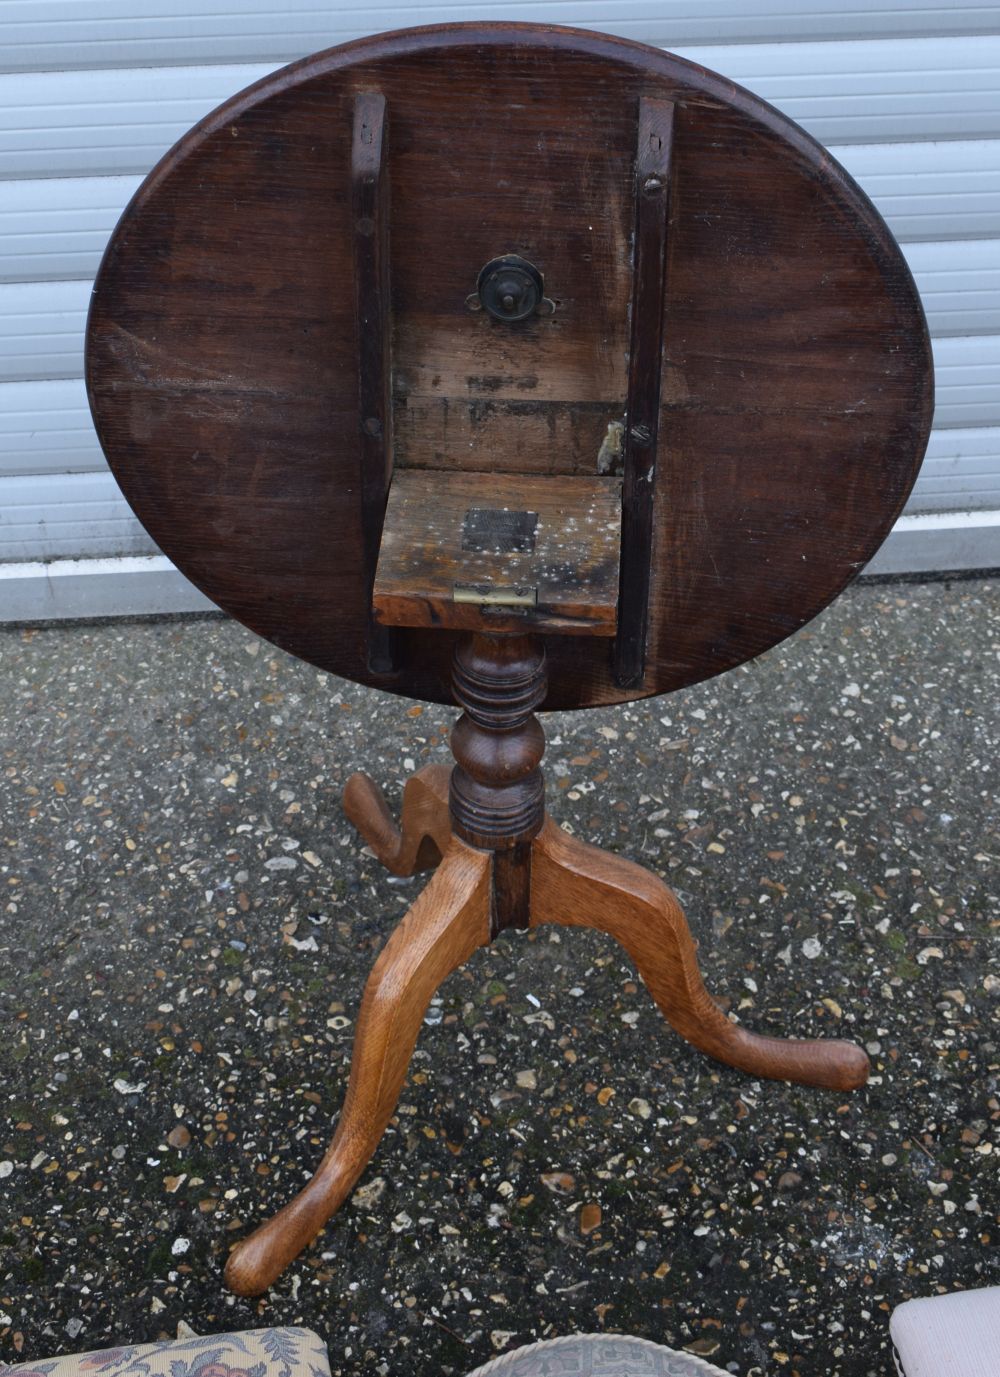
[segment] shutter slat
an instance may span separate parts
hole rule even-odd
[[[268,0],[152,0],[139,5],[133,0],[90,0],[82,8],[78,0],[7,0],[0,11],[0,63],[4,70],[32,71],[85,65],[95,67],[286,60],[367,34],[422,23],[493,20],[581,25],[662,46],[891,38],[985,33],[1000,26],[1000,6],[993,0],[968,0],[949,10],[938,0],[843,0],[835,5],[826,0],[756,0],[751,6],[744,0],[590,0],[589,4],[503,0],[498,3],[438,4],[421,8],[417,22],[412,7],[377,2],[363,9],[334,6],[327,0],[294,0],[285,9]]]
[[[679,54],[716,69],[770,101],[827,144],[948,139],[979,140],[1000,137],[1000,35],[890,41],[751,44],[677,48]],[[17,73],[0,75],[0,177],[14,178],[145,173],[189,127],[225,99],[282,64],[264,63]]]

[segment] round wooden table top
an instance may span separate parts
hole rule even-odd
[[[99,436],[118,483],[154,541],[215,603],[284,650],[344,677],[412,696],[448,702],[453,631],[401,630],[397,672],[373,674],[365,656],[368,607],[359,500],[361,426],[351,183],[352,118],[357,95],[377,92],[386,98],[393,450],[395,468],[594,476],[610,426],[624,417],[628,367],[637,107],[641,98],[675,104],[646,675],[634,689],[615,685],[607,639],[549,635],[550,708],[591,706],[665,692],[727,670],[774,645],[820,611],[870,559],[902,509],[923,457],[933,403],[927,327],[910,274],[883,220],[841,167],[798,126],[729,81],[657,49],[571,29],[499,24],[431,27],[364,39],[294,63],[231,99],[189,132],[144,181],[115,231],[99,273],[88,327],[87,384]],[[514,253],[536,265],[553,308],[513,327],[468,307],[484,263]]]

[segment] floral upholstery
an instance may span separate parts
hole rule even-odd
[[[130,1345],[10,1366],[0,1360],[0,1377],[82,1377],[86,1374],[99,1374],[103,1377],[330,1377],[326,1347],[317,1335],[305,1328],[275,1328],[164,1341],[142,1345]]]

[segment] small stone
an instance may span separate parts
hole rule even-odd
[[[171,1256],[181,1256],[187,1253],[190,1248],[190,1240],[185,1237],[177,1237],[174,1241],[171,1247]]]
[[[287,937],[287,943],[298,951],[319,952],[319,947],[314,936],[311,934],[304,939],[299,939],[292,937]]]
[[[649,1119],[652,1112],[649,1103],[644,1099],[636,1097],[629,1102],[628,1108],[631,1113],[645,1120]]]
[[[84,1326],[83,1321],[78,1318],[72,1318],[66,1322],[65,1329],[71,1339],[75,1339],[80,1333]]]
[[[570,1194],[575,1190],[576,1184],[575,1178],[571,1174],[560,1172],[542,1174],[541,1179],[546,1188],[554,1193],[564,1195]]]
[[[822,951],[822,945],[818,938],[811,937],[804,940],[802,944],[802,952],[810,960],[814,959],[820,955]]]
[[[164,1178],[164,1187],[168,1193],[176,1193],[177,1191],[187,1178],[186,1172],[179,1175],[169,1175]]]
[[[710,1337],[702,1337],[685,1346],[685,1350],[698,1356],[707,1357],[712,1355],[717,1352],[720,1346],[720,1341]]]
[[[12,1174],[14,1170],[14,1163],[10,1160],[0,1161],[0,1179],[6,1178]]]
[[[614,1088],[605,1086],[597,1093],[597,1101],[602,1106],[606,1106],[615,1093]]]
[[[182,1149],[188,1147],[191,1141],[191,1133],[185,1125],[181,1124],[177,1124],[170,1131],[167,1136],[167,1141],[173,1148]]]
[[[519,1087],[527,1089],[537,1089],[537,1080],[536,1073],[532,1070],[528,1069],[517,1072],[516,1079],[516,1083]]]
[[[584,1235],[588,1235],[600,1226],[602,1215],[601,1209],[598,1204],[591,1202],[584,1205],[580,1211],[579,1218],[579,1230]]]
[[[376,1177],[371,1181],[357,1188],[353,1193],[351,1200],[354,1205],[361,1209],[369,1209],[376,1205],[384,1193],[386,1186],[386,1178]]]
[[[782,1173],[777,1182],[777,1190],[784,1191],[792,1190],[802,1182],[802,1178],[800,1174],[794,1171],[789,1170]]]
[[[944,954],[941,948],[933,945],[923,948],[917,955],[916,960],[919,965],[926,965],[930,959],[943,959]]]
[[[113,1088],[122,1095],[139,1094],[146,1090],[146,1082],[131,1083],[122,1078],[116,1078],[113,1083]]]

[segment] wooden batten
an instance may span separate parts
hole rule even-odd
[[[548,476],[399,469],[394,476],[386,512],[373,599],[374,611],[384,626],[488,632],[532,632],[579,637],[615,636],[619,562],[621,479]]]
[[[614,648],[614,673],[618,686],[638,686],[644,676],[652,562],[653,512],[660,402],[667,235],[674,107],[671,102],[644,97],[640,98],[635,169],[634,258],[626,419],[624,437],[620,588],[617,635]]]
[[[389,207],[387,153],[387,102],[381,93],[360,93],[355,97],[351,162],[351,185],[357,328],[360,437],[360,488],[364,566],[369,598],[373,587],[392,469],[391,336],[389,266]],[[370,610],[368,622],[368,666],[373,673],[391,673],[396,667],[392,631],[376,622]]]

